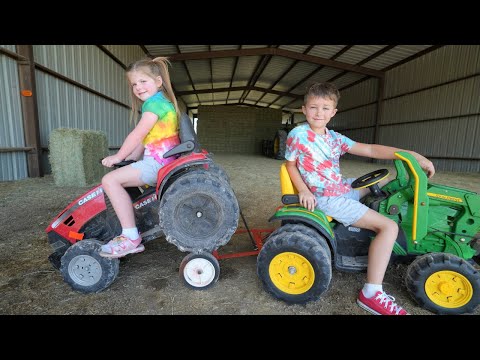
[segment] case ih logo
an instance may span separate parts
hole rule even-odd
[[[78,202],[79,205],[82,205],[96,197],[100,194],[103,193],[103,189],[102,188],[98,188],[97,190],[87,195],[87,196],[80,200]]]
[[[153,195],[148,198],[147,198],[142,201],[135,204],[134,203],[134,208],[136,209],[140,209],[141,207],[146,206],[146,205],[151,203],[157,199],[157,198],[156,194],[153,194]]]

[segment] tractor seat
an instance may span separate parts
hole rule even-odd
[[[286,167],[286,163],[282,163],[280,170],[280,179],[282,195],[282,202],[284,205],[299,204],[298,190],[297,190],[292,182]],[[328,222],[332,222],[332,218],[327,215]]]
[[[200,152],[200,147],[192,122],[186,113],[181,113],[179,121],[179,132],[180,144],[170,150],[163,155],[164,158],[179,154],[194,152]]]

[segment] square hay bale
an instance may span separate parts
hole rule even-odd
[[[95,131],[66,128],[58,128],[51,131],[49,142],[49,159],[51,166],[55,184],[58,186],[86,186],[96,184],[100,182],[103,175],[107,173],[108,169],[101,165],[100,160],[108,155],[108,142],[105,133],[99,131]]]

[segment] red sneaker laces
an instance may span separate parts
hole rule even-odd
[[[376,296],[375,299],[378,300],[381,305],[384,305],[384,308],[388,310],[393,313],[394,311],[397,316],[399,313],[402,309],[402,307],[398,305],[394,302],[395,298],[394,297],[389,295],[384,292],[382,292]]]

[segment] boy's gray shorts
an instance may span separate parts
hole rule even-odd
[[[333,218],[347,227],[356,222],[366,213],[369,208],[360,202],[360,191],[352,189],[351,191],[340,196],[315,196],[317,201],[316,208],[322,210],[327,215]],[[350,184],[356,179],[354,178],[350,178],[346,181]]]
[[[161,164],[152,157],[145,157],[144,159],[131,164],[132,167],[141,171],[140,178],[144,183],[152,186],[156,186],[157,182],[157,178],[158,172],[164,165]]]

